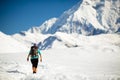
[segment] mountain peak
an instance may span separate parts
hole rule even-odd
[[[57,32],[74,33],[76,33],[86,35],[91,35],[103,33],[112,32],[116,32],[119,28],[119,24],[120,24],[118,21],[119,17],[118,12],[119,12],[118,9],[118,5],[117,0],[115,1],[96,0],[85,0],[78,2],[78,4],[77,4],[70,9],[66,11],[56,20],[54,24],[46,28],[46,27],[42,25],[42,29],[40,30],[44,30],[41,32],[53,34]],[[116,21],[119,23],[116,24]],[[113,10],[114,9],[116,10]]]
[[[48,20],[45,21],[42,25],[38,27],[34,27],[30,28],[27,32],[33,33],[44,34],[53,34],[57,32],[62,32],[70,34],[73,33],[81,34],[86,35],[94,35],[104,33],[110,33],[119,32],[120,30],[120,25],[119,8],[119,0],[82,0],[80,1],[70,9],[66,11],[58,18],[52,18]],[[23,34],[25,33],[23,32],[22,32]]]

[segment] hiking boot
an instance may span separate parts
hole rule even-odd
[[[37,73],[35,72],[34,70],[33,74]]]

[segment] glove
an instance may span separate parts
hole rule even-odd
[[[27,58],[27,61],[29,61],[29,58]]]
[[[40,62],[42,62],[42,59],[40,57]]]

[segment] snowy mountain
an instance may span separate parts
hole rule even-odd
[[[119,32],[120,30],[120,16],[119,5],[120,1],[118,0],[81,0],[81,1],[70,9],[66,11],[58,18],[53,18],[46,21],[40,26],[38,27],[32,27],[32,28],[28,30],[28,32],[35,33],[52,34],[57,33],[55,32],[59,32],[72,33],[76,33],[86,35],[94,35],[102,33],[110,33]]]
[[[58,31],[68,33],[76,33],[86,35],[91,35],[103,33],[110,32],[114,32],[118,31],[118,30],[120,27],[120,23],[119,6],[119,0],[84,0],[82,1],[81,1],[77,4],[67,11],[65,11],[49,29],[45,30],[47,34],[48,33],[52,34],[54,33]]]
[[[10,53],[23,52],[27,51],[28,49],[25,45],[19,42],[10,36],[5,34],[1,32],[0,33],[0,42],[1,48],[0,46],[0,51],[1,55],[3,53]]]
[[[36,43],[39,45],[40,49],[47,49],[59,46],[64,47],[77,47],[79,46],[80,38],[78,41],[77,37],[73,37],[75,36],[74,34],[78,35],[82,34],[83,35],[94,35],[104,33],[115,33],[120,31],[120,25],[119,0],[85,0],[78,2],[78,3],[70,9],[66,11],[58,18],[53,18],[46,21],[40,26],[38,27],[33,27],[31,28],[27,31],[23,31],[12,36],[14,38],[25,44],[29,47],[30,47],[32,43]],[[73,42],[69,42],[69,40],[66,41],[65,37],[71,40],[72,37]],[[59,37],[58,35],[59,33]]]
[[[13,35],[7,35],[1,32],[0,33],[0,45],[1,43],[0,50],[0,80],[120,80],[120,33],[116,33],[116,32],[120,32],[120,19],[119,4],[118,6],[120,0],[85,0],[81,1],[77,4],[67,11],[66,11],[58,18],[53,18],[46,21],[40,26],[38,27],[33,27],[27,31],[22,31]],[[32,68],[31,61],[27,62],[26,57],[27,59],[28,52],[32,44],[33,43],[37,43],[39,47],[41,50],[43,61],[38,64],[38,67],[37,74],[32,74]],[[100,34],[102,33],[107,33],[105,34]],[[85,36],[87,35],[92,35],[90,36]],[[100,35],[95,35],[98,34]]]

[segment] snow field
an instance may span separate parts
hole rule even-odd
[[[38,70],[37,74],[33,75],[32,73],[31,64],[30,60],[28,63],[26,59],[29,52],[29,51],[25,50],[25,52],[18,52],[19,50],[12,51],[16,48],[13,46],[14,47],[9,46],[7,49],[10,50],[9,53],[0,52],[0,80],[120,80],[120,36],[117,34],[103,34],[95,36],[85,36],[73,34],[69,35],[70,34],[59,33],[59,32],[52,36],[55,36],[63,42],[60,44],[57,44],[60,42],[56,41],[54,44],[54,41],[52,45],[53,47],[51,49],[42,51],[43,62],[38,64]],[[11,45],[12,44],[14,45],[14,40],[9,37],[6,37],[10,39],[11,40],[7,40],[8,39],[3,40],[5,38],[1,38],[3,42],[4,43],[6,43],[6,40],[10,43],[9,41],[11,41]],[[61,48],[61,47],[66,45],[63,44],[72,45],[76,44],[77,42],[78,47],[74,47],[66,48],[68,47]],[[5,45],[0,48],[4,51],[7,52],[6,48]],[[18,47],[20,44],[16,42],[15,43]],[[54,45],[58,46],[57,47],[58,48],[55,47]],[[21,48],[25,48],[24,46]],[[59,45],[60,45],[61,45],[60,48]]]
[[[87,47],[79,47],[77,48],[70,48],[63,50],[65,49],[54,49],[42,51],[43,58],[43,62],[38,64],[38,73],[34,75],[33,73],[32,75],[31,63],[26,61],[27,53],[18,53],[4,54],[0,54],[0,80],[39,80],[120,80],[120,64],[119,66],[120,60],[119,52],[115,51],[117,52],[110,51],[103,53],[105,51],[100,51],[97,49],[95,50],[93,46],[93,48]]]

